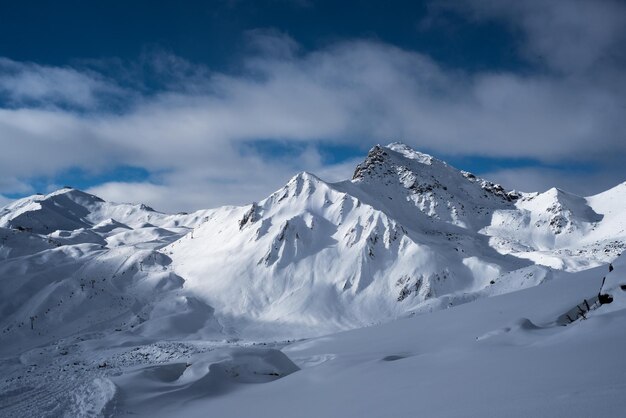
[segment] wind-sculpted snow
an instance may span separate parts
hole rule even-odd
[[[550,283],[491,298],[482,298],[464,305],[379,325],[293,343],[282,350],[301,370],[267,385],[254,385],[243,391],[215,398],[210,390],[203,398],[181,397],[159,409],[150,410],[152,416],[165,417],[174,414],[191,417],[206,416],[207,411],[222,417],[279,416],[318,417],[322,416],[365,417],[413,416],[442,417],[493,416],[532,417],[621,417],[626,406],[624,395],[626,359],[622,354],[626,348],[626,338],[623,329],[626,318],[626,306],[617,300],[566,326],[558,322],[561,313],[597,292],[608,267],[604,266],[577,273],[560,272]],[[624,256],[614,264],[613,277],[624,277]]]
[[[263,200],[241,207],[225,207],[188,214],[163,214],[143,205],[112,203],[73,188],[22,199],[0,209],[0,367],[6,377],[0,384],[0,416],[83,415],[149,413],[151,403],[233,395],[250,382],[265,382],[286,376],[298,369],[278,349],[294,338],[307,338],[442,310],[531,287],[539,289],[566,271],[581,271],[613,261],[626,247],[626,183],[587,199],[555,189],[542,193],[507,192],[502,187],[398,143],[373,147],[350,180],[330,184],[310,173],[298,173],[287,184]],[[609,275],[603,288],[618,303],[602,306],[598,295],[575,291],[567,307],[560,303],[551,324],[545,315],[538,323],[529,311],[518,310],[521,316],[475,335],[481,341],[531,341],[569,323],[564,315],[585,300],[593,303],[593,316],[621,306],[621,280]],[[420,349],[402,344],[378,353],[377,366],[399,364],[420,354]],[[298,361],[302,368],[334,361],[338,353],[321,351]]]

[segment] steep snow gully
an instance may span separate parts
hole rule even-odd
[[[0,416],[120,416],[132,414],[174,416],[446,416],[623,416],[626,382],[624,357],[625,257],[618,257],[626,246],[626,182],[592,197],[580,197],[555,188],[537,194],[511,191],[400,143],[373,147],[349,180],[330,184],[310,173],[300,173],[266,199],[241,207],[224,207],[185,214],[163,214],[143,205],[111,203],[71,187],[18,200],[0,210]]]

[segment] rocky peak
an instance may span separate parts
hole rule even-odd
[[[356,180],[364,178],[367,175],[373,174],[374,172],[379,170],[385,162],[385,160],[388,154],[380,145],[376,145],[369,151],[366,158],[362,163],[358,164],[352,177],[352,180]]]
[[[491,195],[509,202],[517,200],[520,196],[517,192],[509,192],[499,185],[480,178],[469,172],[461,171],[430,155],[415,150],[403,143],[395,142],[386,146],[376,145],[369,152],[365,160],[357,166],[352,178],[352,182],[373,182],[388,185],[399,182],[405,188],[416,194],[430,193],[436,190],[475,189],[478,196]]]

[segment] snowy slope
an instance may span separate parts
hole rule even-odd
[[[198,325],[181,328],[173,326],[162,334],[189,335],[205,327],[211,335],[222,331],[214,321],[212,308],[181,291],[184,280],[170,269],[171,260],[157,249],[187,234],[196,225],[204,221],[211,211],[202,211],[188,215],[170,215],[158,213],[142,205],[107,203],[92,195],[66,187],[58,192],[19,200],[0,210],[0,306],[3,343],[0,348],[2,352],[36,345],[79,332],[108,330],[130,331],[139,335],[155,334],[151,320],[182,322],[186,316]]]
[[[511,257],[503,257],[488,246],[486,240],[471,227],[485,225],[494,209],[510,206],[516,195],[505,193],[500,187],[461,172],[440,161],[396,143],[386,147],[374,147],[351,181],[329,184],[309,173],[298,174],[284,187],[261,202],[229,212],[221,211],[195,230],[193,240],[189,235],[162,250],[173,259],[173,269],[187,280],[186,285],[218,310],[236,318],[254,319],[253,328],[265,335],[283,325],[291,325],[308,335],[315,329],[322,332],[364,325],[392,318],[415,309],[426,300],[458,292],[466,293],[482,290],[512,271],[530,266],[528,262]],[[535,284],[546,276],[546,270],[537,269]]]
[[[297,174],[287,185],[264,200],[244,208],[221,211],[197,228],[192,238],[188,236],[162,249],[172,259],[174,270],[187,280],[186,285],[219,311],[227,314],[234,327],[247,336],[250,331],[265,335],[291,328],[287,335],[298,336],[366,325],[416,311],[422,312],[538,284],[550,277],[550,268],[578,270],[599,265],[614,258],[625,244],[623,233],[597,235],[592,242],[582,239],[602,225],[604,217],[589,206],[586,199],[554,189],[542,194],[523,194],[505,191],[501,187],[398,143],[386,147],[376,146],[356,169],[353,180],[330,184],[308,173]],[[593,246],[590,251],[577,250],[582,245]]]
[[[190,215],[184,214],[172,215],[156,212],[151,208],[142,204],[122,204],[106,202],[97,197],[73,188],[67,187],[46,195],[36,195],[18,200],[0,209],[0,226],[6,228],[21,229],[40,234],[48,234],[58,230],[71,231],[83,228],[93,228],[101,232],[105,232],[102,227],[108,223],[117,222],[119,227],[137,228],[150,224],[165,227],[192,227],[198,224],[209,211],[199,211]]]
[[[526,194],[516,202],[515,208],[495,211],[490,226],[485,227],[481,232],[490,236],[490,244],[503,254],[513,254],[556,269],[579,270],[605,263],[613,259],[626,248],[626,182],[596,196],[584,198],[554,188],[542,193]]]
[[[217,397],[208,389],[203,399],[193,399],[184,392],[161,409],[154,409],[138,397],[133,386],[120,380],[119,395],[127,400],[119,404],[120,412],[161,415],[175,414],[192,417],[205,416],[207,410],[220,417],[330,416],[353,417],[426,416],[431,417],[503,416],[514,417],[621,417],[625,407],[626,336],[623,331],[626,317],[625,291],[619,290],[614,302],[593,311],[585,318],[564,326],[559,321],[561,315],[596,294],[607,270],[605,266],[578,273],[561,273],[552,281],[543,285],[433,313],[292,344],[281,350],[301,369],[272,383],[234,387],[227,394]],[[623,282],[626,275],[626,258],[621,256],[612,275]],[[161,391],[178,383],[163,383],[156,387]]]
[[[456,292],[469,292],[482,289],[508,272],[531,264],[512,257],[503,257],[491,249],[483,238],[462,228],[414,210],[414,219],[389,216],[373,198],[368,203],[349,192],[361,186],[357,183],[330,185],[306,172],[293,178],[285,187],[257,204],[231,212],[221,212],[196,229],[194,233],[164,248],[164,252],[173,259],[173,269],[187,280],[186,286],[203,297],[219,311],[235,317],[253,318],[276,329],[277,324],[292,324],[310,334],[310,328],[319,328],[323,332],[381,321],[414,309],[425,300]],[[545,277],[545,271],[537,271],[539,277]],[[253,329],[260,330],[256,322]]]
[[[17,361],[4,360],[11,391],[0,397],[0,406],[6,413],[28,415],[38,405],[51,405],[49,397],[61,399],[62,410],[50,408],[52,412],[69,411],[70,415],[86,415],[93,411],[116,416],[205,416],[209,412],[221,417],[330,416],[357,417],[419,416],[440,417],[493,416],[536,417],[621,417],[626,404],[623,394],[626,387],[624,350],[626,343],[623,327],[626,320],[625,290],[620,289],[626,275],[626,261],[624,255],[613,263],[614,270],[607,274],[607,266],[576,273],[558,273],[553,280],[542,285],[496,297],[478,299],[472,303],[375,326],[297,342],[252,343],[248,342],[225,343],[197,341],[113,345],[112,337],[62,340],[58,345],[27,351]],[[564,315],[593,300],[606,275],[605,290],[615,297],[612,303],[596,307],[571,323],[561,322]],[[18,371],[30,370],[22,375],[26,388],[17,382]],[[67,402],[57,385],[72,394]],[[37,383],[46,389],[34,390]],[[56,386],[45,386],[50,379]]]

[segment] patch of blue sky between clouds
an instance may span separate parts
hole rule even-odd
[[[47,193],[66,186],[84,190],[99,185],[110,182],[147,182],[151,177],[150,172],[144,168],[129,166],[119,166],[111,169],[94,173],[78,168],[74,168],[66,170],[53,176],[37,177],[25,180],[32,188],[33,193]],[[4,196],[13,199],[22,198],[30,193],[5,193]]]

